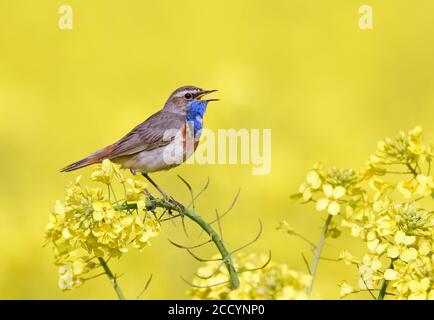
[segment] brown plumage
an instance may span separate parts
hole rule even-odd
[[[116,161],[116,158],[132,155],[144,151],[149,151],[169,144],[173,139],[177,130],[180,130],[185,122],[185,116],[178,113],[159,111],[137,126],[126,135],[118,141],[94,153],[83,159],[73,163],[61,169],[61,172],[68,172],[108,159]]]

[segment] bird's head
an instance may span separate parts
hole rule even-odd
[[[201,108],[205,109],[208,102],[212,101],[216,101],[219,99],[206,99],[202,100],[202,97],[218,90],[206,90],[193,86],[184,86],[177,89],[171,94],[166,103],[163,110],[172,112],[185,114],[189,113],[189,111],[197,108]]]

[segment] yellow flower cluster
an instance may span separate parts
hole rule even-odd
[[[387,138],[377,143],[377,149],[374,155],[371,155],[369,162],[372,167],[376,167],[388,165],[410,165],[419,164],[419,162],[431,162],[434,155],[432,146],[423,143],[422,138],[423,129],[419,126],[407,132],[401,131],[395,139]]]
[[[395,139],[388,138],[378,143],[377,149],[365,166],[357,173],[353,170],[337,169],[325,170],[323,164],[317,164],[308,174],[295,197],[307,202],[315,202],[317,211],[326,211],[333,216],[338,216],[333,221],[339,221],[340,226],[349,231],[351,235],[361,238],[367,244],[367,253],[360,259],[351,255],[348,251],[344,251],[340,258],[348,264],[356,265],[359,272],[358,288],[353,288],[346,282],[341,283],[341,295],[345,295],[362,290],[366,290],[375,293],[379,290],[382,299],[385,295],[398,299],[434,299],[434,200],[434,182],[431,173],[431,165],[433,157],[433,147],[422,142],[422,129],[417,127],[407,132],[400,132]]]
[[[187,292],[194,299],[228,299],[245,300],[249,299],[262,300],[268,299],[291,300],[308,299],[306,291],[311,282],[311,276],[297,272],[288,268],[287,264],[279,264],[272,261],[264,266],[268,259],[266,255],[248,254],[250,255],[238,254],[234,259],[234,263],[240,278],[240,287],[235,290],[231,290],[230,285],[226,283],[228,279],[228,274],[226,270],[219,261],[208,262],[206,266],[199,268],[193,281],[193,287]],[[220,282],[225,284],[218,285]]]
[[[55,260],[55,264],[59,266],[59,288],[64,289],[70,289],[83,283],[88,277],[90,272],[101,265],[97,261],[98,256],[107,259],[114,257],[119,257],[133,247],[140,250],[150,244],[150,239],[159,235],[160,231],[160,225],[153,215],[148,213],[145,209],[146,198],[143,192],[145,186],[143,182],[137,179],[125,179],[117,166],[106,159],[91,175],[92,180],[106,185],[109,194],[105,193],[101,187],[85,187],[80,183],[81,177],[67,185],[64,203],[57,201],[49,217],[49,222],[46,228],[46,238],[48,242],[52,243]],[[116,199],[112,185],[120,182],[125,192],[124,199]],[[128,204],[136,203],[137,209],[129,209]]]

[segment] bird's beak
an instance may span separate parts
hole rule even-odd
[[[195,99],[200,100],[201,100],[202,97],[208,94],[218,91],[219,90],[203,90],[202,92],[197,95]],[[206,99],[208,100],[204,100],[208,102],[213,101],[219,101],[219,99]]]

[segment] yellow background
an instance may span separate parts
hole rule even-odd
[[[368,1],[374,11],[374,30],[358,29],[358,8],[367,1],[277,1],[97,1],[71,0],[59,1],[3,0],[0,6],[0,298],[73,298],[116,298],[106,278],[98,278],[71,292],[61,292],[57,286],[57,274],[50,247],[42,247],[48,215],[56,199],[63,199],[64,185],[77,174],[59,174],[58,169],[114,141],[161,107],[170,93],[179,86],[189,84],[219,90],[220,102],[210,106],[204,123],[207,128],[272,128],[272,172],[266,176],[253,176],[249,165],[185,165],[168,172],[153,174],[159,184],[181,201],[188,201],[188,193],[175,175],[181,173],[197,190],[210,176],[211,186],[199,203],[198,211],[210,219],[214,217],[214,208],[225,209],[240,186],[242,190],[237,206],[224,221],[224,238],[232,248],[252,239],[258,230],[258,218],[264,223],[263,237],[246,252],[266,252],[271,249],[274,260],[287,263],[296,270],[305,271],[300,251],[310,257],[308,247],[299,240],[274,231],[279,220],[286,219],[300,232],[317,242],[322,216],[311,207],[294,204],[289,199],[313,163],[320,160],[341,166],[361,167],[379,139],[419,124],[425,128],[427,139],[433,139],[434,95],[434,1]],[[163,233],[142,253],[132,252],[111,266],[114,271],[123,274],[120,283],[128,297],[134,298],[152,272],[154,278],[143,298],[187,298],[185,292],[188,287],[178,276],[190,279],[199,264],[184,252],[170,245],[166,238],[187,242],[179,225],[175,227],[169,223],[163,227]],[[318,297],[331,299],[338,297],[338,282],[345,279],[355,280],[355,270],[340,263],[323,261],[320,266],[315,293]],[[338,240],[331,240],[325,250],[324,256],[335,257],[343,249],[360,250],[359,241],[344,236]],[[74,30],[60,30],[58,9],[61,4],[70,4],[74,11]],[[215,252],[212,248],[201,252],[205,257]],[[190,244],[198,239],[191,235]]]

